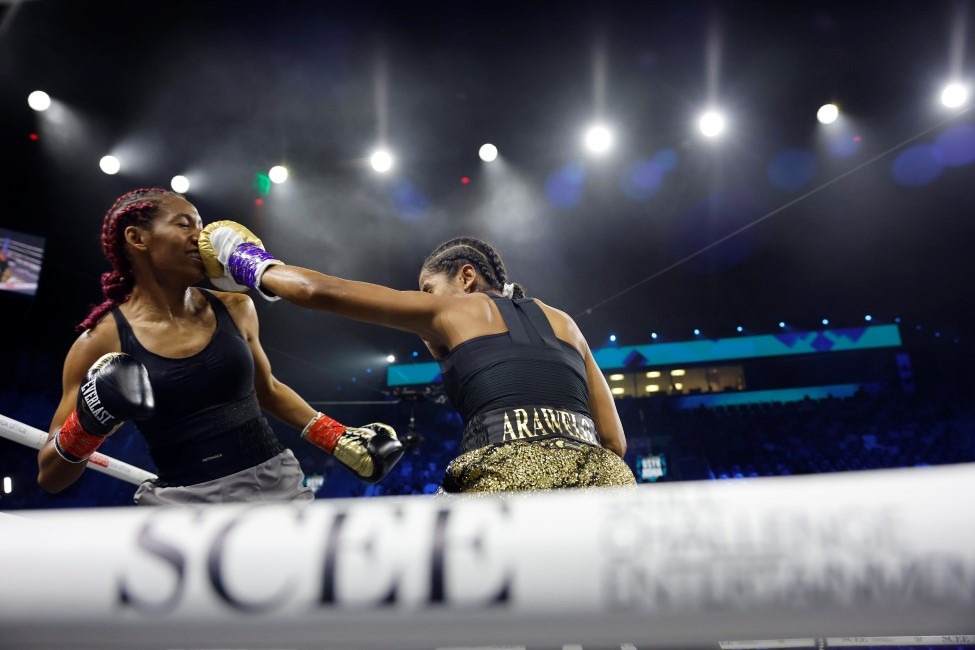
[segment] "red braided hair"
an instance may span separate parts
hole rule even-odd
[[[117,199],[104,218],[101,234],[101,243],[103,254],[112,266],[112,270],[101,275],[101,283],[105,300],[99,304],[92,307],[85,319],[78,325],[77,330],[83,331],[91,328],[99,322],[104,315],[115,307],[127,301],[135,284],[130,261],[125,251],[124,230],[131,225],[145,227],[149,226],[159,206],[160,199],[165,195],[175,195],[170,191],[158,188],[141,188],[127,193]]]

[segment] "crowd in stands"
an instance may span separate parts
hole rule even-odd
[[[627,461],[638,474],[639,458],[647,454],[664,455],[668,471],[659,481],[744,478],[975,462],[975,409],[963,402],[919,397],[898,392],[872,394],[862,393],[852,397],[679,410],[664,398],[628,399],[617,402],[628,440]],[[321,498],[435,493],[448,462],[457,455],[462,422],[449,405],[424,400],[408,410],[397,408],[334,407],[333,417],[352,424],[381,419],[395,426],[408,451],[387,478],[374,486],[362,482],[328,456],[300,439],[297,432],[272,422],[285,445],[293,449]],[[0,475],[12,477],[12,493],[0,495],[0,509],[129,505],[135,487],[89,470],[78,483],[59,495],[47,495],[36,486],[36,451],[0,438]],[[57,395],[20,392],[0,389],[0,414],[46,431],[56,404]],[[153,469],[144,441],[128,423],[103,446],[104,453],[147,469]]]
[[[895,392],[861,393],[851,397],[680,410],[667,408],[667,403],[638,400],[618,403],[631,446],[627,456],[662,452],[678,474],[682,465],[702,468],[706,475],[675,476],[679,479],[711,478],[722,479],[865,470],[970,462],[975,461],[975,411],[969,406],[950,401]],[[629,435],[643,427],[652,435]]]

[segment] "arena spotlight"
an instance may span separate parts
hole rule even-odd
[[[865,321],[870,322],[873,320],[872,316],[868,314],[868,315],[865,316]]]
[[[821,320],[823,326],[827,326],[829,325],[829,321],[827,318],[823,318],[822,321]]]
[[[941,94],[941,101],[944,106],[950,108],[956,108],[961,106],[967,102],[968,96],[968,89],[963,85],[959,83],[952,83],[945,86]]]
[[[784,321],[780,321],[778,324],[779,328],[783,329],[786,328],[786,324]]]
[[[602,154],[609,150],[613,142],[613,134],[605,125],[594,125],[587,130],[584,137],[584,141],[587,149],[591,152],[597,154]]]
[[[816,116],[818,121],[823,124],[832,124],[838,119],[839,113],[838,107],[832,103],[821,106],[818,110]]]
[[[396,359],[394,355],[391,354],[386,357],[386,361],[389,363],[394,363]]]
[[[388,151],[382,150],[378,150],[371,155],[370,160],[371,165],[376,172],[383,173],[387,172],[393,167],[393,157]]]
[[[616,342],[617,338],[615,334],[611,334],[609,337],[609,341],[612,342]]]
[[[171,186],[174,192],[181,194],[185,194],[190,188],[190,183],[188,177],[181,175],[175,175],[171,181]]]
[[[485,162],[491,162],[497,159],[498,155],[498,150],[495,145],[488,143],[481,146],[478,153],[481,160]]]
[[[47,110],[51,104],[50,96],[44,91],[37,90],[30,93],[28,97],[28,105],[34,110],[39,112]]]
[[[103,172],[109,175],[117,174],[120,170],[120,161],[115,156],[107,155],[100,159],[99,164],[100,167]]]
[[[8,476],[3,478],[3,493],[8,494],[12,493],[12,478]]]
[[[713,111],[708,111],[700,116],[698,123],[699,128],[702,134],[706,137],[715,137],[719,135],[724,131],[726,124],[725,118],[720,113]]]
[[[268,173],[268,177],[273,183],[278,184],[284,183],[288,179],[289,173],[286,167],[278,165],[271,168]]]

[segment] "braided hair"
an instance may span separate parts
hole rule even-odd
[[[118,198],[105,215],[100,237],[103,254],[112,266],[112,270],[101,275],[102,290],[105,298],[100,304],[93,306],[86,317],[76,328],[80,331],[90,329],[109,311],[128,300],[134,287],[134,279],[131,262],[125,250],[125,229],[131,225],[145,228],[149,226],[159,207],[160,201],[166,195],[180,196],[172,192],[158,188],[141,188],[127,193]]]
[[[432,273],[441,272],[452,276],[466,263],[472,264],[492,289],[503,291],[503,285],[509,282],[507,272],[498,252],[492,246],[481,240],[471,237],[459,237],[447,241],[436,248],[424,261],[422,269]],[[525,291],[521,285],[514,283],[513,298],[526,298]]]

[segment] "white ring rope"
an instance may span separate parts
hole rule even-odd
[[[133,484],[138,485],[147,480],[154,479],[156,475],[145,470],[95,451],[86,463],[89,468]],[[8,417],[0,414],[0,436],[38,450],[48,441],[48,433]]]
[[[876,635],[929,636],[975,632],[975,521],[965,496],[975,494],[975,464],[939,467],[717,482],[667,483],[620,490],[600,489],[471,498],[389,497],[312,502],[26,512],[18,526],[0,525],[0,648],[335,648],[429,650],[439,647],[587,644],[644,648],[717,647],[721,639],[790,639]]]
[[[975,645],[975,635],[943,635],[937,636],[887,637],[853,637],[829,638],[825,639],[827,647],[853,647],[876,646],[942,646]]]
[[[872,636],[789,639],[756,640],[750,641],[723,641],[719,643],[720,650],[743,650],[799,648],[851,648],[874,647],[948,646],[975,645],[975,635],[941,635],[939,636]]]

